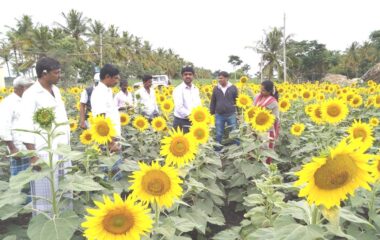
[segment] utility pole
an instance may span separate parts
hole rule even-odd
[[[101,31],[100,36],[100,66],[98,67],[102,68],[103,64],[103,34]]]
[[[287,82],[287,75],[286,58],[286,33],[285,29],[286,25],[286,15],[284,12],[284,19],[283,36],[283,45],[284,45],[283,49],[283,53],[284,67],[284,82]]]

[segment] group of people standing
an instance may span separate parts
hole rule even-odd
[[[65,106],[59,90],[56,86],[61,76],[61,65],[56,59],[45,57],[38,60],[36,65],[37,81],[22,76],[15,79],[13,83],[14,92],[5,98],[0,105],[0,139],[5,142],[9,154],[11,175],[15,175],[31,166],[35,172],[40,170],[39,160],[47,160],[48,152],[44,149],[48,145],[41,136],[28,132],[20,132],[15,129],[22,129],[32,131],[38,129],[32,117],[39,108],[53,108],[56,123],[68,122]],[[152,86],[152,76],[146,75],[142,77],[143,86],[133,94],[127,91],[128,82],[120,79],[120,72],[116,67],[107,63],[94,78],[94,86],[87,88],[82,92],[80,102],[80,126],[84,129],[90,127],[87,119],[90,111],[94,117],[100,115],[110,118],[115,128],[117,135],[108,145],[111,152],[120,152],[120,148],[117,137],[121,136],[120,111],[138,107],[143,115],[150,120],[159,114],[159,109],[156,100],[155,92]],[[238,88],[229,82],[229,74],[223,71],[219,73],[217,86],[213,90],[210,105],[210,113],[215,115],[216,141],[221,143],[226,127],[232,130],[237,128],[237,115],[236,100],[238,96]],[[194,108],[201,105],[200,91],[193,83],[195,75],[193,66],[187,65],[182,68],[181,73],[183,82],[176,87],[173,92],[174,108],[173,128],[180,129],[185,133],[189,132],[190,123],[189,116]],[[262,83],[261,93],[256,96],[253,104],[270,109],[276,117],[276,122],[269,134],[273,142],[278,135],[278,97],[272,82],[268,81]],[[31,189],[32,203],[34,211],[51,211],[51,203],[45,200],[51,197],[51,190],[49,181],[47,177],[31,182]],[[60,135],[54,139],[52,145],[55,150],[59,144],[70,145],[70,130],[69,125],[61,125],[59,129]],[[59,164],[55,173],[56,178],[62,177],[71,165],[70,159],[61,163],[62,156],[54,154],[53,161]],[[31,158],[14,157],[21,150],[36,150],[37,155]],[[112,88],[119,83],[121,91],[114,96]]]

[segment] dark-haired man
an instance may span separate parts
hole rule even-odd
[[[21,113],[19,125],[18,129],[23,129],[31,131],[35,131],[41,129],[33,121],[33,117],[36,111],[41,108],[52,108],[55,115],[55,123],[62,123],[68,122],[67,114],[61,96],[59,89],[55,85],[59,82],[61,75],[61,64],[55,59],[47,57],[40,58],[36,65],[36,71],[38,80],[29,88],[23,93],[21,104]],[[52,208],[51,201],[52,191],[49,179],[46,177],[31,182],[31,194],[33,198],[32,204],[37,213],[41,211],[44,212],[51,212]],[[49,153],[45,149],[47,145],[46,139],[36,134],[25,132],[20,132],[20,138],[28,150],[37,150],[38,158],[48,163]],[[53,138],[52,145],[54,151],[59,145],[70,145],[70,128],[67,123],[56,128],[56,132],[61,133]],[[53,168],[57,169],[55,172],[55,178],[59,179],[63,177],[69,167],[71,167],[71,161],[59,162],[63,157],[53,152]],[[36,165],[37,158],[35,157],[30,161],[34,169],[38,171],[40,167]],[[66,194],[67,198],[72,198],[72,194]]]
[[[135,92],[135,101],[140,113],[151,121],[154,117],[158,116],[159,112],[154,89],[152,87],[152,76],[150,75],[144,75],[142,78],[143,86]]]
[[[120,115],[116,105],[114,104],[112,88],[117,85],[120,80],[120,74],[118,69],[114,66],[110,64],[105,64],[100,72],[100,82],[94,89],[91,96],[91,101],[92,113],[94,117],[100,115],[110,118],[114,126],[116,131],[117,137],[121,137],[121,130]],[[114,139],[109,146],[111,151],[114,152],[119,151],[119,147]]]
[[[100,74],[98,73],[97,72],[94,76],[94,85],[88,87],[82,91],[80,99],[80,127],[83,129],[85,129],[89,127],[87,120],[91,111],[91,97],[93,90],[98,84],[100,80]]]
[[[202,104],[201,103],[199,92],[199,89],[192,83],[194,76],[194,68],[189,65],[182,67],[181,73],[183,82],[175,88],[173,92],[174,108],[174,117],[173,128],[179,128],[185,133],[189,132],[189,128],[191,124],[189,117],[191,113],[192,109]]]
[[[238,96],[238,91],[236,87],[228,81],[229,77],[229,73],[223,71],[218,74],[218,84],[213,90],[211,98],[210,107],[210,111],[212,115],[215,115],[216,141],[220,144],[222,143],[222,138],[224,134],[225,127],[226,123],[230,131],[231,130],[236,129],[237,125],[236,112],[236,100]],[[220,150],[219,146],[216,150]]]

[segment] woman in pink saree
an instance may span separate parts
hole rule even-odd
[[[254,105],[257,106],[265,108],[271,111],[272,113],[275,117],[275,122],[273,126],[268,132],[268,145],[269,149],[274,149],[274,142],[278,139],[280,128],[279,110],[278,103],[278,92],[277,92],[273,82],[271,81],[265,81],[261,83],[261,92],[257,95],[255,97],[254,101]],[[268,157],[266,160],[266,163],[269,164],[272,162],[272,158]]]

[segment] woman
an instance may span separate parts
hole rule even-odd
[[[273,82],[268,80],[261,83],[261,92],[257,95],[255,97],[254,101],[254,105],[257,106],[265,108],[271,111],[272,113],[275,117],[275,121],[274,126],[270,129],[268,133],[269,145],[269,149],[274,149],[274,141],[278,138],[279,134],[280,127],[279,114],[278,99],[279,97]],[[272,161],[272,158],[268,157],[266,161],[269,165]]]

